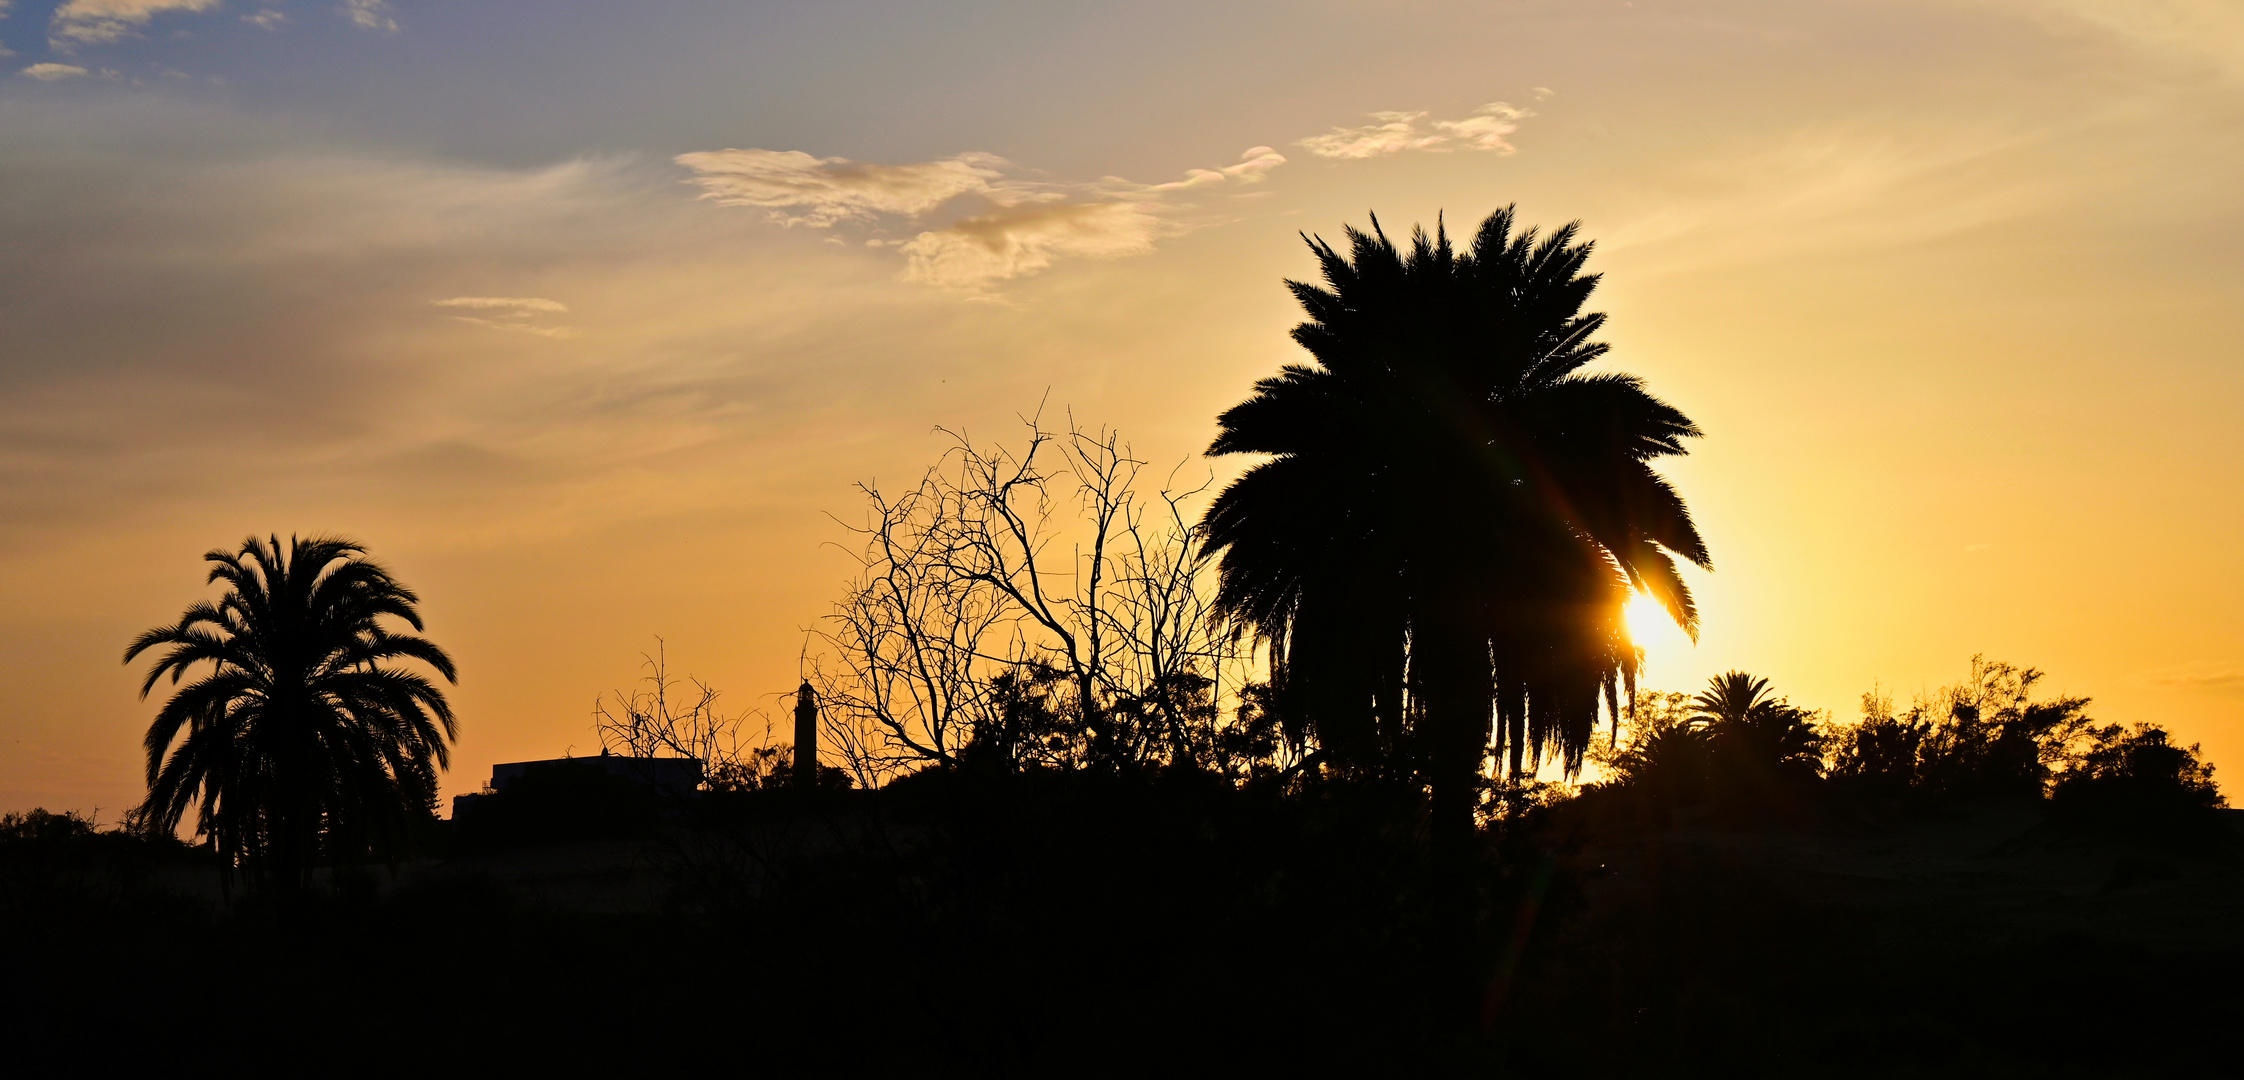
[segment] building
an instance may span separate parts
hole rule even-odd
[[[599,756],[573,757],[495,764],[482,792],[455,796],[453,802],[453,819],[457,820],[480,800],[502,792],[531,773],[549,770],[587,770],[645,783],[664,796],[689,797],[699,790],[704,780],[704,763],[699,759],[683,757],[632,757],[612,755],[604,751]]]

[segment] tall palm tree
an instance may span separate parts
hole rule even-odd
[[[191,605],[176,624],[145,630],[125,651],[126,664],[152,649],[163,648],[140,688],[143,699],[167,672],[175,686],[198,664],[212,669],[177,690],[159,711],[145,738],[149,792],[141,812],[148,825],[169,832],[198,801],[196,832],[214,844],[226,867],[247,870],[252,883],[301,888],[321,853],[348,860],[367,855],[394,857],[410,845],[412,826],[434,808],[438,770],[446,767],[456,725],[442,689],[420,673],[394,666],[396,661],[418,660],[456,684],[455,664],[439,646],[416,634],[393,632],[381,619],[393,618],[420,632],[417,597],[349,540],[327,537],[293,538],[285,551],[276,536],[267,542],[251,536],[237,551],[211,550],[209,581],[227,585],[221,600]]]
[[[1620,613],[1632,589],[1657,595],[1680,626],[1695,633],[1698,615],[1670,553],[1708,567],[1708,555],[1682,500],[1649,464],[1701,433],[1686,416],[1649,394],[1636,376],[1581,371],[1608,351],[1592,339],[1605,316],[1581,311],[1599,277],[1579,273],[1592,249],[1571,224],[1544,236],[1515,228],[1509,207],[1490,215],[1461,253],[1441,228],[1399,250],[1373,220],[1370,234],[1348,228],[1349,252],[1305,235],[1326,284],[1286,283],[1310,316],[1292,332],[1314,363],[1288,365],[1223,415],[1209,454],[1270,454],[1225,490],[1207,512],[1208,551],[1220,554],[1218,609],[1268,642],[1288,709],[1343,768],[1419,774],[1432,789],[1436,827],[1451,838],[1471,830],[1473,793],[1491,734],[1517,775],[1554,751],[1568,770],[1578,769],[1603,696],[1609,709],[1633,675],[1637,655]]]

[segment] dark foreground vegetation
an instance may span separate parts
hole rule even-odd
[[[207,555],[221,595],[131,643],[172,686],[146,737],[148,798],[118,829],[37,811],[0,825],[0,1006],[12,1045],[79,1072],[120,1060],[346,1072],[536,1066],[1020,1075],[1141,1073],[1762,1076],[2220,1075],[2244,956],[2244,845],[2204,762],[2157,727],[2096,724],[2082,698],[2037,696],[2038,672],[1976,661],[1967,679],[1901,709],[1873,693],[1859,723],[1837,726],[1734,671],[1696,695],[1639,693],[1624,605],[1648,593],[1686,630],[1698,616],[1676,562],[1712,565],[1681,498],[1652,466],[1701,433],[1633,376],[1599,372],[1586,241],[1520,228],[1502,211],[1458,249],[1444,232],[1311,243],[1325,283],[1290,285],[1309,317],[1293,334],[1309,353],[1221,415],[1211,452],[1260,458],[1198,514],[1189,487],[1140,488],[1140,463],[1111,432],[1028,421],[1024,447],[957,442],[914,489],[866,489],[860,572],[806,650],[794,748],[763,742],[702,683],[671,680],[658,651],[646,686],[598,705],[601,764],[536,763],[440,823],[433,801],[454,734],[451,657],[420,634],[419,598],[347,540],[269,538]],[[664,787],[609,768],[653,758],[702,782]]]
[[[629,786],[521,787],[487,798],[487,813],[433,839],[448,849],[396,867],[323,872],[304,893],[222,896],[209,852],[41,812],[7,819],[0,846],[9,1025],[83,1061],[160,1057],[254,1016],[262,1035],[228,1047],[238,1060],[381,1051],[432,1065],[551,1059],[842,1071],[892,1067],[959,1075],[1099,1073],[1225,1065],[1247,1070],[1510,1075],[2224,1075],[2233,1064],[2219,1032],[2244,1008],[2233,974],[2244,955],[2244,840],[2190,752],[2149,731],[2088,730],[2051,778],[2052,794],[2001,790],[2005,719],[1970,734],[1951,703],[1943,715],[1895,719],[1925,731],[1907,777],[1864,786],[1852,743],[1791,774],[1706,710],[1667,729],[1701,732],[1711,754],[1668,758],[1641,724],[1633,769],[1571,797],[1530,784],[1489,784],[1474,858],[1451,866],[1428,847],[1422,789],[1311,777],[1236,786],[1201,771],[927,771],[873,791],[763,787],[668,801]],[[1935,768],[1957,750],[1991,763],[1976,772]],[[1707,765],[1693,789],[1655,778]]]

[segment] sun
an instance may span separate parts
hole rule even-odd
[[[1647,661],[1678,657],[1693,646],[1690,636],[1676,624],[1662,603],[1649,593],[1637,592],[1631,596],[1624,609],[1624,616],[1631,639],[1645,652]]]

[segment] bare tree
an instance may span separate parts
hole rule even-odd
[[[776,783],[786,768],[787,746],[772,744],[772,726],[768,716],[756,710],[727,715],[716,707],[722,692],[691,675],[676,680],[667,673],[666,644],[658,637],[656,653],[643,657],[646,674],[632,691],[616,691],[594,703],[594,723],[604,750],[638,758],[683,757],[703,761],[706,784],[714,790],[752,789]]]
[[[858,575],[815,638],[821,649],[808,665],[826,709],[824,730],[865,784],[923,765],[954,766],[971,757],[1002,767],[1186,763],[1231,772],[1248,742],[1224,739],[1226,704],[1235,724],[1251,656],[1215,622],[1189,505],[1208,485],[1142,491],[1143,462],[1111,430],[1051,429],[1029,416],[1021,449],[982,445],[945,429],[953,444],[913,489],[898,495],[860,484],[868,501]]]

